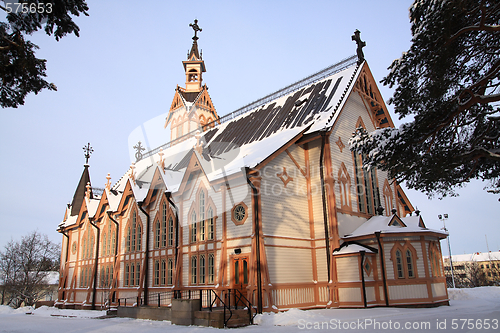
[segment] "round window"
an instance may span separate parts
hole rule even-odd
[[[237,222],[241,222],[245,219],[246,213],[245,207],[242,205],[240,204],[236,206],[233,211],[234,218]]]
[[[77,245],[76,242],[73,242],[72,247],[72,253],[75,254],[77,249]]]

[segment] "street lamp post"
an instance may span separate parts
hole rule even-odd
[[[449,233],[448,233],[447,238],[447,242],[449,253],[450,268],[451,270],[452,282],[453,288],[455,288],[455,284],[453,267],[452,256],[450,243],[449,238]],[[445,225],[445,222],[448,218],[448,214],[442,214],[445,216],[439,215],[438,214],[438,218],[443,221],[443,228],[440,228],[446,232],[449,232],[448,231]]]

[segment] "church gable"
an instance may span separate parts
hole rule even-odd
[[[105,217],[107,209],[109,208],[109,203],[108,198],[107,191],[104,191],[102,196],[97,207],[96,213],[94,217],[95,220],[99,220]]]
[[[176,90],[166,121],[164,127],[165,129],[173,120],[175,111],[181,108],[186,106],[184,101],[179,92],[179,86]]]
[[[151,185],[146,196],[143,201],[144,207],[148,207],[152,202],[157,206],[161,199],[163,194],[166,189],[166,185],[164,181],[159,168],[155,168],[155,172],[153,176],[151,181]]]
[[[208,90],[205,85],[202,91],[197,97],[195,101],[195,105],[200,109],[207,112],[208,114],[209,115],[204,115],[206,120],[204,121],[206,122],[201,124],[202,126],[213,121],[218,119],[215,108],[208,92]]]
[[[358,93],[360,97],[364,100],[365,104],[371,112],[371,117],[374,123],[375,128],[394,127],[393,123],[386,106],[379,91],[376,83],[367,64],[365,63],[362,68],[353,90]]]
[[[181,183],[177,192],[183,194],[185,194],[192,190],[194,184],[201,173],[205,174],[204,173],[199,160],[193,149],[193,151],[184,158],[185,161],[189,161],[185,170]],[[206,174],[205,177],[206,179]]]
[[[170,111],[173,111],[181,107],[185,106],[185,102],[184,102],[183,98],[180,93],[180,90],[178,89],[175,94],[174,97],[173,101],[170,108]]]
[[[133,196],[133,192],[131,186],[130,181],[127,181],[121,197],[120,203],[118,205],[117,211],[121,214],[128,209],[132,200]]]

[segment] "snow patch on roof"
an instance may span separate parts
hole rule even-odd
[[[358,253],[362,251],[364,251],[367,253],[376,253],[367,248],[356,244],[350,244],[340,249],[339,251],[333,252],[333,255],[350,254],[354,253]]]
[[[98,205],[99,207],[100,200],[96,199],[88,199],[86,203],[87,205],[88,216],[90,217],[94,217],[97,211]]]
[[[107,210],[109,212],[113,212],[117,211],[121,198],[123,194],[120,192],[116,192],[117,194],[115,195],[112,191],[106,190],[106,191],[109,207]]]
[[[74,225],[77,223],[78,215],[72,215],[74,216],[69,216],[65,221],[61,222],[58,226],[60,228],[62,228]]]
[[[454,263],[459,262],[468,262],[473,261],[477,262],[486,261],[500,261],[500,251],[496,252],[489,252],[483,253],[479,252],[470,254],[452,255],[452,260]],[[449,256],[444,258],[446,261]]]
[[[201,140],[203,144],[203,151],[201,155],[194,151],[207,177],[210,182],[231,175],[241,172],[242,168],[248,167],[252,168],[257,166],[274,153],[301,133],[306,134],[328,129],[333,123],[348,97],[361,66],[354,65],[323,79],[289,93],[258,107],[216,127],[202,133]],[[183,178],[186,168],[185,163],[198,141],[194,136],[181,142],[163,150],[165,169],[163,177],[167,190],[171,192],[177,191]],[[135,181],[131,183],[136,201],[142,201],[146,195],[160,156],[156,154],[139,161],[134,165]],[[130,168],[113,188],[119,191],[123,191],[131,175]]]
[[[394,218],[399,218],[395,215],[391,216],[374,216],[369,219],[350,234],[342,237],[346,239],[368,235],[372,235],[376,232],[387,233],[399,233],[422,232],[429,232],[441,234],[444,238],[448,234],[442,231],[425,228],[419,226],[420,216],[412,216],[400,218],[402,222],[406,225],[406,227],[402,226],[394,225],[389,225]]]

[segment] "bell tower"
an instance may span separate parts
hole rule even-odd
[[[197,92],[201,91],[202,85],[202,73],[206,71],[205,65],[200,54],[198,50],[197,40],[199,39],[197,36],[197,32],[203,30],[197,25],[198,20],[194,19],[194,24],[190,24],[194,31],[193,43],[190,52],[188,53],[187,60],[183,62],[184,69],[186,74],[186,92]]]
[[[165,128],[170,124],[171,138],[171,143],[174,144],[194,136],[196,131],[202,132],[216,125],[219,121],[219,117],[208,93],[208,88],[206,84],[202,84],[202,75],[206,70],[202,55],[199,51],[197,43],[198,39],[197,33],[203,31],[198,25],[198,20],[195,20],[190,26],[194,31],[193,44],[187,56],[187,60],[182,62],[185,72],[186,79],[185,88],[177,86],[174,97],[165,124]]]

